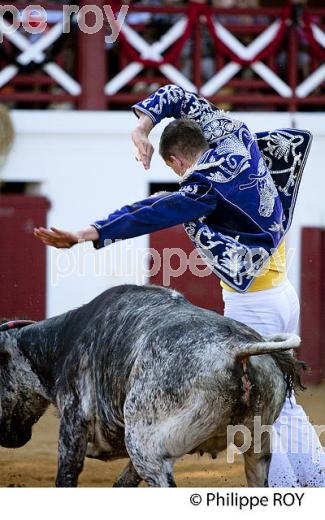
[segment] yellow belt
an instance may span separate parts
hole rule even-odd
[[[259,291],[269,289],[280,285],[282,281],[286,278],[286,260],[285,241],[283,240],[278,248],[272,256],[267,264],[263,270],[263,273],[255,278],[248,291],[249,292]],[[232,292],[237,292],[222,280],[221,283],[221,287],[226,290]]]

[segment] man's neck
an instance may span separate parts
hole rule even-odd
[[[186,166],[188,167],[182,176],[183,180],[184,179],[190,175],[193,170],[194,172],[195,168],[195,167],[199,160],[203,155],[205,153],[210,149],[208,148],[200,150],[198,153],[197,153],[192,161],[185,161],[187,162]]]
[[[210,149],[208,148],[204,149],[203,149],[198,152],[193,159],[193,160],[188,162],[187,170],[191,169],[196,165],[199,160],[203,155],[205,153]]]

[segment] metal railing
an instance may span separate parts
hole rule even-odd
[[[0,17],[3,40],[0,46],[0,101],[18,108],[69,108],[101,110],[126,108],[160,86],[169,83],[175,83],[202,94],[216,104],[227,109],[244,110],[296,111],[303,110],[325,110],[325,9],[303,9],[288,5],[284,8],[242,9],[215,9],[190,2],[183,8],[131,5],[123,23],[118,27],[113,23],[119,11],[119,2],[105,2],[113,10],[104,12],[105,0],[94,0],[90,3],[83,1],[78,3],[77,9],[85,8],[81,17],[71,16],[63,23],[63,3],[47,4],[41,2],[49,15],[46,30],[37,35],[28,33],[23,27],[10,32],[8,27],[12,25],[14,17],[8,12],[2,12]],[[116,29],[119,34],[116,41],[104,39]],[[26,4],[13,2],[21,15]],[[81,27],[81,22],[88,27],[93,34],[87,34]],[[38,24],[34,14],[32,25]]]

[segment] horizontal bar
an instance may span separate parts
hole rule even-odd
[[[252,94],[246,94],[248,95],[231,96],[227,95],[223,96],[211,96],[207,98],[211,101],[214,102],[218,101],[223,103],[242,104],[242,103],[251,105],[254,104],[266,104],[264,105],[275,104],[287,105],[293,102],[299,105],[309,105],[320,104],[325,105],[325,96],[316,96],[304,99],[305,98],[295,98],[297,97],[284,98],[274,95],[268,95],[258,96],[254,94],[254,98],[252,100]],[[111,96],[107,96],[108,101],[113,102],[135,103],[144,98],[143,97],[132,93],[122,93],[118,94],[115,94]]]
[[[288,105],[295,102],[298,105],[325,105],[325,96],[317,96],[306,98],[284,98],[274,95],[255,96],[252,100],[252,94],[248,95],[230,96],[212,96],[207,98],[214,103],[230,103],[234,105],[243,104],[270,105],[274,104],[279,105]],[[74,103],[78,100],[79,96],[71,96],[68,94],[55,94],[44,92],[0,92],[0,100],[9,102],[12,101],[21,101],[40,102],[47,101],[51,102],[70,101]],[[107,101],[111,103],[119,103],[132,104],[137,102],[144,97],[136,94],[123,93],[110,96],[106,96]]]
[[[55,81],[50,77],[49,76],[37,75],[17,75],[11,80],[11,84],[14,85],[31,85],[35,86],[42,85],[57,85]]]
[[[79,96],[72,96],[68,94],[55,94],[43,92],[0,92],[0,101],[4,101],[8,102],[13,101],[28,101],[32,103],[43,102],[51,102],[70,101],[74,103],[78,100]]]

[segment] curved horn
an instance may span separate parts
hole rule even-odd
[[[1,324],[0,327],[0,332],[2,332],[15,328],[19,328],[33,324],[37,323],[35,322],[37,321],[29,320],[13,320]]]

